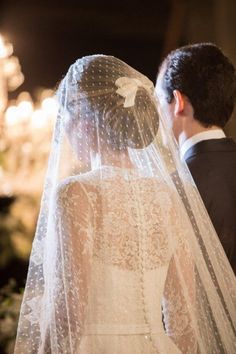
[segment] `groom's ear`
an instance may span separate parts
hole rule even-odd
[[[174,110],[174,114],[177,116],[181,113],[183,112],[185,105],[184,97],[181,93],[180,91],[176,90],[174,90],[173,93],[175,101]]]

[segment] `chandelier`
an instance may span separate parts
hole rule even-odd
[[[43,89],[39,90],[36,99],[33,100],[31,94],[27,92],[21,92],[15,100],[8,100],[8,92],[13,91],[23,83],[24,79],[19,61],[17,57],[13,56],[13,46],[9,43],[0,35],[0,135],[0,196],[9,196],[17,194],[37,194],[41,192],[42,185],[50,147],[52,127],[57,113],[57,103],[53,96],[53,91],[49,89]]]

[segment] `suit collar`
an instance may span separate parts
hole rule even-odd
[[[235,151],[236,153],[236,142],[231,138],[223,138],[221,139],[214,139],[206,140],[199,142],[191,147],[192,148],[188,149],[184,156],[184,160],[186,161],[190,158],[201,153],[212,152]]]
[[[184,156],[187,151],[193,146],[201,141],[212,139],[221,139],[226,137],[224,131],[220,128],[217,128],[213,129],[212,131],[212,129],[200,132],[190,137],[186,140],[184,142],[180,147],[180,152],[181,158],[182,160]]]

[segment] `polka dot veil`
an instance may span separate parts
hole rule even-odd
[[[158,106],[152,82],[145,76],[115,57],[103,55],[92,55],[77,60],[70,68],[60,84],[56,93],[59,105],[37,227],[31,254],[28,274],[19,322],[15,353],[91,354],[212,353],[236,353],[235,329],[236,325],[236,287],[234,275],[186,165],[180,160],[178,148],[166,121],[164,113],[158,114]]]

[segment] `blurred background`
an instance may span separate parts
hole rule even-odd
[[[2,0],[0,7],[0,303],[0,353],[12,353],[13,349],[20,304],[27,274],[28,260],[36,224],[44,177],[50,145],[51,133],[57,109],[53,94],[55,87],[66,72],[70,64],[82,56],[92,54],[108,54],[116,56],[145,74],[154,82],[160,62],[169,51],[181,45],[209,40],[220,46],[236,66],[236,0],[163,0],[147,1],[121,0],[117,1],[107,0],[66,1],[44,0]],[[236,138],[236,118],[234,115],[226,129],[227,134]]]

